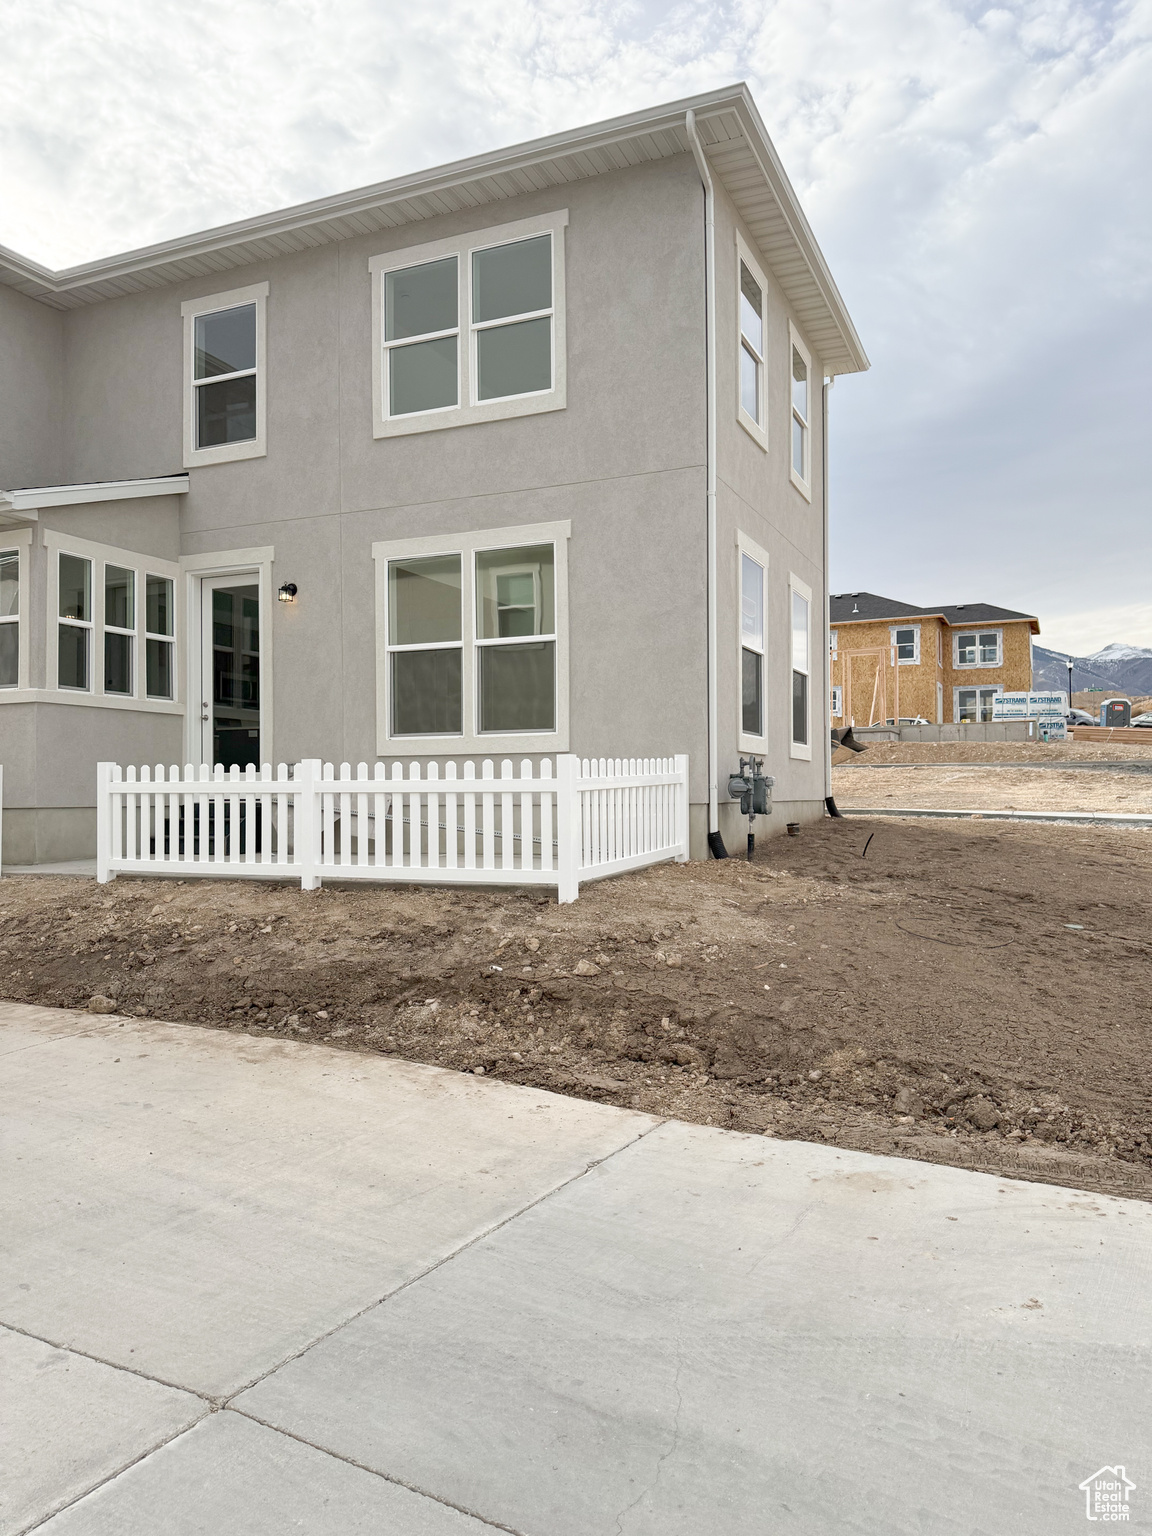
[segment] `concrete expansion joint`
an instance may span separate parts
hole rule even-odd
[[[218,1402],[220,1406],[231,1407],[238,1396],[256,1386],[360,1318],[441,1269],[528,1212],[569,1187],[667,1123],[666,1119],[654,1119],[652,1124],[645,1127],[620,1145],[501,1219],[493,1223],[400,1284],[370,1301],[236,1389]]]
[[[79,1348],[73,1345],[41,1335],[0,1318],[0,1327],[7,1330],[65,1353],[83,1358],[108,1368],[199,1399],[211,1410],[224,1406],[227,1399],[215,1397],[188,1386]]]
[[[287,1429],[275,1423],[260,1418],[247,1410],[230,1405],[227,1410],[282,1436],[398,1487],[467,1516],[491,1529],[507,1533],[511,1536],[530,1536],[526,1532],[486,1516],[468,1506],[459,1504],[417,1484],[407,1482],[402,1479]]]
[[[13,1532],[11,1536],[28,1536],[62,1513],[121,1477],[132,1468],[188,1433],[215,1410],[209,1410],[188,1424],[148,1445],[137,1454],[114,1469],[78,1494],[29,1524]],[[84,1357],[95,1360],[95,1356],[88,1355]],[[37,1336],[29,1334],[30,1339]],[[153,1381],[157,1378],[145,1378]]]

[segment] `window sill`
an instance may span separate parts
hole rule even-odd
[[[565,391],[558,388],[543,394],[517,397],[461,407],[451,410],[380,420],[374,423],[373,434],[376,439],[437,431],[494,421],[511,419],[566,409]]]
[[[1004,664],[1002,660],[994,663],[985,662],[967,663],[961,663],[957,662],[953,664],[955,671],[964,672],[994,671],[1001,670]]]
[[[229,463],[266,456],[266,446],[262,437],[242,442],[223,444],[210,448],[186,450],[183,462],[184,468],[203,467],[214,464]]]
[[[812,746],[793,742],[790,745],[790,758],[804,761],[812,761],[813,753]]]
[[[378,745],[377,755],[381,760],[392,757],[403,758],[499,759],[513,753],[549,756],[569,750],[567,730],[557,730],[549,732],[527,733],[503,735],[384,738]]]
[[[790,477],[791,483],[810,504],[812,500],[812,494],[810,485],[799,477],[794,469],[790,469]]]
[[[77,690],[34,688],[0,689],[0,704],[35,703],[104,708],[133,712],[165,714],[183,716],[185,712],[184,704],[172,701],[133,698],[113,695],[98,695]]]
[[[768,749],[768,741],[766,736],[755,736],[747,734],[741,731],[738,735],[738,750],[743,753],[748,753],[758,756],[766,756]]]
[[[739,424],[763,452],[768,453],[768,441],[766,432],[742,407],[738,407],[737,419]]]

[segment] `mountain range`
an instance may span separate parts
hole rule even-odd
[[[1143,696],[1152,695],[1152,649],[1114,642],[1091,656],[1073,658],[1073,691],[1103,689],[1110,692]],[[1068,655],[1035,645],[1033,649],[1033,690],[1067,691],[1068,686]]]

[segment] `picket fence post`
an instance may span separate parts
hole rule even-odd
[[[295,853],[300,867],[301,889],[306,890],[319,889],[321,884],[319,869],[319,832],[318,805],[319,783],[322,773],[322,762],[318,759],[305,759],[296,765],[296,777],[299,783],[295,829]]]
[[[675,862],[688,863],[690,842],[688,786],[688,754],[676,754],[674,758],[676,772],[678,779],[674,790],[675,800],[676,832],[679,849],[675,856]]]
[[[581,848],[581,820],[580,793],[576,784],[580,761],[575,754],[565,753],[556,756],[557,900],[561,904],[574,902],[578,898]]]
[[[112,816],[111,793],[112,774],[115,765],[109,762],[97,762],[97,883],[107,883],[116,877],[110,868],[112,847]]]

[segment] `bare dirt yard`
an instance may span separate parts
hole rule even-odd
[[[311,894],[288,885],[120,879],[105,888],[81,878],[18,875],[0,884],[0,996],[31,1002],[98,1008],[396,1055],[746,1132],[822,1142],[1152,1199],[1152,968],[1152,831],[1001,824],[904,822],[857,818],[805,828],[800,838],[763,839],[756,860],[667,866],[585,888],[577,904],[562,908],[542,893],[333,885]]]
[[[840,807],[883,809],[889,807],[951,809],[1152,814],[1152,771],[1118,768],[1094,771],[1088,768],[985,766],[975,764],[950,766],[837,766],[833,768],[833,794]]]

